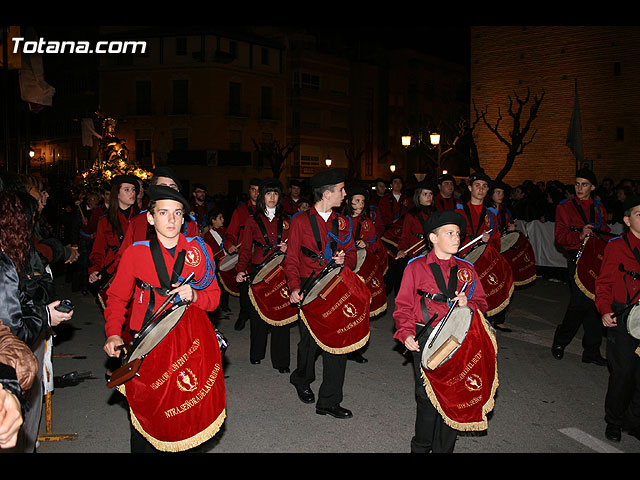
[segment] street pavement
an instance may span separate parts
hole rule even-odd
[[[342,406],[354,411],[354,418],[343,420],[316,414],[314,405],[301,403],[286,375],[273,369],[268,358],[256,366],[249,363],[249,325],[240,331],[233,330],[238,310],[238,299],[230,298],[231,314],[217,319],[216,324],[230,342],[223,363],[227,400],[227,418],[216,436],[195,450],[200,453],[408,453],[415,419],[414,386],[412,368],[393,337],[393,296],[389,296],[387,314],[371,322],[371,338],[364,354],[368,363],[348,361]],[[564,313],[568,298],[568,284],[540,278],[531,285],[516,289],[505,318],[512,332],[497,332],[499,385],[487,432],[461,433],[454,450],[458,453],[640,453],[640,441],[624,432],[620,443],[610,442],[604,438],[604,400],[608,377],[607,368],[581,362],[581,331],[567,348],[563,360],[553,359],[550,349],[553,333]],[[105,339],[101,311],[92,297],[70,292],[69,286],[60,278],[55,281],[58,296],[72,299],[76,307],[72,320],[58,328],[53,350],[54,375],[59,376],[71,372],[90,372],[94,376],[74,386],[55,389],[52,395],[51,429],[47,432],[44,412],[40,434],[76,434],[75,440],[40,441],[37,453],[129,453],[129,424],[126,400],[119,392],[106,388],[104,377],[106,356],[102,348]],[[295,367],[296,346],[299,337],[297,323],[291,329],[291,368]],[[322,360],[318,358],[313,389],[316,394],[322,377]]]

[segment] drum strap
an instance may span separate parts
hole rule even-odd
[[[430,267],[437,285],[441,292],[447,296],[447,298],[451,298],[455,297],[455,292],[457,285],[457,281],[458,265],[453,265],[450,270],[448,285],[446,285],[442,271],[439,265],[435,262],[429,264],[429,268]]]
[[[310,214],[308,209],[307,217],[308,216],[313,234],[316,242],[317,247],[319,252],[323,252],[322,241],[320,235],[319,229],[315,215]],[[332,223],[332,232],[334,237],[337,237],[339,230],[338,217],[336,216]],[[337,245],[335,240],[331,240],[330,245],[331,253],[335,252]],[[325,260],[329,261],[331,256],[327,259],[327,252],[324,253]]]
[[[572,202],[579,214],[583,221],[585,225],[591,223],[591,224],[595,224],[595,203],[593,202],[591,203],[590,210],[590,216],[589,214],[590,219],[588,220],[582,208],[578,205],[577,201],[573,197]]]
[[[262,234],[265,243],[261,244],[258,242],[253,242],[263,247],[263,257],[266,257],[271,249],[275,247],[271,245],[268,233],[260,215],[255,215],[253,217],[257,224]],[[283,230],[283,219],[280,215],[276,220],[277,221],[276,246],[281,242]]]

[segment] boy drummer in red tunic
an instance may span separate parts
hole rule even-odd
[[[153,225],[156,235],[149,240],[133,243],[124,253],[113,281],[108,291],[108,298],[105,313],[105,331],[107,339],[104,345],[105,352],[111,357],[120,357],[119,346],[124,344],[121,333],[129,302],[133,299],[130,327],[134,332],[141,329],[145,320],[161,305],[168,295],[177,294],[176,300],[186,301],[205,311],[212,311],[217,308],[220,296],[220,289],[215,279],[211,248],[198,237],[187,238],[181,233],[184,217],[188,211],[188,203],[181,194],[172,188],[163,186],[151,186],[148,191],[150,201],[147,216],[148,222]],[[132,427],[132,451],[154,451],[150,444]],[[181,279],[194,272],[194,281],[178,287]]]
[[[428,239],[434,247],[426,256],[420,256],[410,261],[405,270],[399,292],[395,300],[395,309],[393,315],[396,327],[395,337],[412,353],[415,373],[415,392],[417,411],[414,436],[411,441],[411,451],[416,453],[441,452],[452,452],[457,438],[456,430],[447,425],[427,396],[421,375],[421,352],[431,331],[446,316],[450,303],[457,300],[460,307],[466,306],[484,313],[487,309],[485,293],[472,264],[455,256],[460,245],[461,234],[466,228],[466,221],[461,215],[451,210],[443,210],[432,214],[426,221],[425,230],[429,232]],[[425,299],[429,318],[423,316],[419,290],[428,294]],[[427,331],[416,342],[416,332],[426,324]],[[460,292],[464,283],[468,283],[466,291]],[[435,313],[439,314],[432,323],[428,324]]]

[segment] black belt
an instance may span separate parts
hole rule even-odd
[[[439,292],[437,293],[431,293],[425,292],[422,290],[417,290],[417,294],[422,297],[435,301],[443,303],[447,303],[450,299],[444,294]]]

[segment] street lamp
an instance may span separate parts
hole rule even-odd
[[[327,167],[330,167],[332,164],[332,158],[328,155],[325,159],[325,163]]]
[[[436,163],[437,167],[436,174],[437,176],[440,175],[441,169],[441,151],[440,138],[440,134],[436,132],[432,132],[431,134],[430,132],[430,138],[431,144],[437,147],[437,158]]]
[[[390,170],[392,173],[395,172],[396,168],[396,165],[395,164],[391,164],[389,168],[390,168]]]

